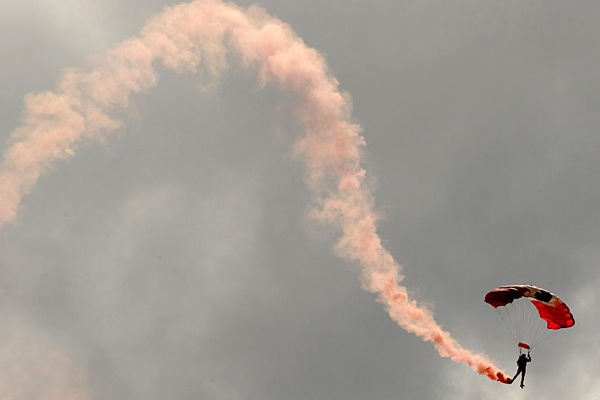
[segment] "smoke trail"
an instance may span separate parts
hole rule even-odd
[[[0,307],[0,365],[2,369],[0,376],[0,398],[5,399],[73,400],[84,400],[91,399],[88,386],[87,377],[81,367],[72,358],[63,346],[58,342],[40,333],[38,329],[21,316],[21,312],[3,303]]]
[[[473,354],[464,348],[436,323],[430,311],[409,298],[406,288],[398,283],[403,279],[399,266],[382,244],[376,229],[376,215],[370,190],[364,184],[365,172],[360,163],[363,141],[359,126],[351,122],[351,109],[349,96],[339,91],[336,79],[331,75],[323,58],[317,51],[306,46],[288,26],[255,7],[245,9],[215,0],[199,0],[168,8],[148,21],[139,35],[125,41],[101,57],[91,60],[86,68],[68,70],[63,73],[55,91],[27,95],[25,99],[25,115],[23,124],[14,131],[0,167],[0,226],[14,220],[18,213],[22,197],[31,191],[39,177],[50,170],[57,161],[72,156],[78,143],[85,139],[97,139],[119,128],[122,123],[112,115],[127,105],[131,94],[146,91],[157,84],[158,74],[153,65],[156,60],[174,71],[202,73],[214,83],[232,60],[257,73],[262,85],[274,83],[282,90],[295,93],[299,99],[294,112],[305,128],[305,135],[295,144],[295,152],[305,164],[308,184],[316,198],[312,216],[341,228],[342,235],[335,247],[337,254],[362,265],[364,288],[378,295],[393,320],[406,330],[433,344],[441,356],[464,364],[493,380],[508,382],[508,378],[482,354]]]

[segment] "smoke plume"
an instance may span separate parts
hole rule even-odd
[[[364,288],[376,294],[394,321],[404,329],[433,344],[441,356],[466,365],[493,380],[508,382],[507,376],[483,355],[469,352],[436,323],[431,312],[410,298],[405,287],[401,286],[401,268],[383,246],[376,228],[377,218],[370,189],[365,184],[365,172],[360,163],[364,140],[360,133],[360,127],[352,122],[350,96],[340,91],[323,58],[317,51],[309,47],[285,24],[256,7],[245,9],[216,0],[198,0],[165,9],[146,23],[139,35],[125,41],[102,56],[89,60],[86,67],[67,69],[62,75],[55,90],[26,95],[23,123],[12,134],[0,167],[0,226],[14,221],[20,210],[22,197],[31,191],[41,175],[50,171],[58,161],[72,156],[77,146],[85,140],[101,139],[123,125],[115,115],[128,105],[130,94],[147,91],[158,82],[157,62],[179,73],[196,73],[215,83],[232,62],[257,73],[261,85],[276,85],[281,91],[294,93],[297,99],[294,111],[306,132],[295,144],[295,153],[306,167],[306,180],[315,197],[311,216],[339,228],[343,234],[335,246],[337,255],[361,264]]]
[[[87,377],[84,370],[75,361],[64,346],[59,342],[43,334],[40,329],[23,317],[19,311],[3,303],[0,307],[1,314],[0,319],[0,364],[2,371],[0,378],[0,398],[5,399],[75,400],[87,400],[91,398]]]

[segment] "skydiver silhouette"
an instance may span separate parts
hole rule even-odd
[[[519,374],[523,374],[521,376],[521,380],[520,387],[524,389],[524,380],[526,372],[526,367],[528,362],[531,362],[531,359],[530,352],[528,352],[527,355],[523,354],[520,355],[516,363],[518,365],[518,369],[515,375],[512,379],[510,383],[512,384],[518,376]]]

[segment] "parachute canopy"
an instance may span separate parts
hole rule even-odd
[[[531,301],[538,311],[541,318],[547,322],[547,328],[555,330],[565,328],[572,327],[575,322],[568,306],[559,298],[555,295],[543,289],[534,286],[524,285],[514,285],[510,286],[502,286],[494,289],[486,294],[484,301],[496,308],[501,306],[505,306],[515,300],[523,297]]]
[[[520,343],[527,343],[533,347],[547,337],[548,333],[560,329],[572,327],[575,323],[574,318],[568,306],[558,297],[549,291],[530,285],[509,285],[495,288],[486,294],[484,301],[496,309],[515,340],[519,342],[519,347],[525,348]]]

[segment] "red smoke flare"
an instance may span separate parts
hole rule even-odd
[[[371,191],[364,184],[365,170],[360,166],[361,152],[364,142],[358,125],[352,123],[350,97],[339,90],[337,81],[330,73],[323,58],[317,51],[306,46],[288,26],[255,7],[245,9],[215,0],[199,0],[168,8],[148,21],[139,35],[127,40],[100,57],[91,60],[86,68],[68,70],[63,73],[55,91],[26,95],[24,123],[14,131],[0,167],[0,225],[13,221],[18,213],[22,196],[30,192],[40,176],[50,170],[57,161],[72,156],[77,145],[85,138],[101,138],[122,125],[111,114],[113,110],[127,106],[132,93],[146,91],[157,84],[158,74],[153,65],[156,61],[177,72],[201,72],[215,82],[233,58],[245,68],[256,71],[262,85],[274,83],[282,90],[295,93],[299,98],[295,113],[305,128],[305,135],[296,143],[295,152],[306,166],[307,182],[316,198],[312,216],[340,227],[342,235],[335,247],[337,254],[362,265],[364,287],[377,295],[393,320],[406,330],[433,344],[441,356],[468,365],[475,371],[491,379],[506,383],[510,380],[482,354],[473,354],[461,346],[435,322],[432,313],[409,298],[406,288],[398,284],[403,278],[399,266],[382,244],[376,229],[377,216],[374,209]]]

